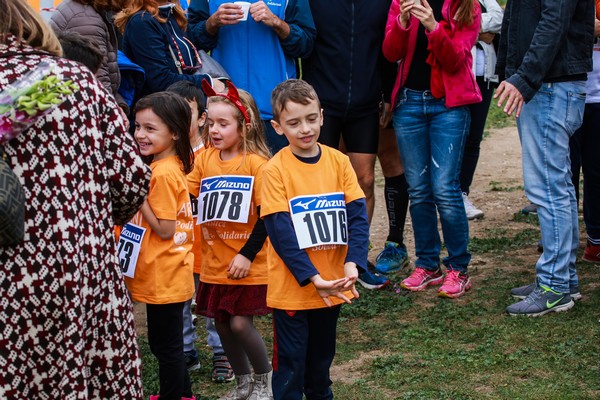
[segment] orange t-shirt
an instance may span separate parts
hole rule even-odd
[[[235,222],[235,220],[211,220],[201,224],[202,246],[202,266],[201,281],[206,283],[236,285],[252,285],[267,284],[266,242],[252,263],[247,277],[240,280],[232,280],[227,277],[227,270],[231,261],[246,243],[258,218],[257,208],[260,204],[260,189],[262,185],[262,169],[268,160],[260,156],[252,154],[242,155],[226,161],[220,159],[220,149],[208,148],[195,159],[194,170],[188,175],[189,193],[199,198],[199,218],[211,213],[218,214],[221,210],[221,217],[229,215],[236,217],[247,214],[247,222]],[[213,191],[219,188],[232,187],[239,183],[240,177],[248,197],[242,197],[242,191],[234,190]],[[253,184],[247,184],[248,177],[253,177]],[[238,213],[239,209],[248,211]],[[237,200],[233,200],[235,194]]]
[[[181,169],[181,164],[176,155],[151,163],[152,173],[149,194],[147,200],[157,218],[176,221],[176,230],[173,237],[166,240],[161,238],[155,233],[139,211],[130,222],[146,229],[142,242],[135,272],[134,278],[125,277],[125,281],[134,301],[150,304],[163,304],[183,302],[192,298],[194,292],[193,269],[193,255],[191,251],[193,242],[193,221],[192,212],[186,179]]]
[[[202,256],[201,225],[196,224],[196,220],[194,217],[194,240],[193,244],[192,251],[194,255],[194,259],[193,272],[196,274],[200,274],[202,265]],[[197,212],[198,202],[197,198],[194,197],[190,199],[195,218]],[[199,157],[201,153],[206,149],[203,145],[194,151],[195,159]]]
[[[356,175],[347,156],[336,150],[320,144],[321,156],[317,164],[307,164],[297,159],[288,146],[281,150],[266,165],[263,172],[263,184],[261,210],[262,217],[279,212],[290,212],[290,200],[300,196],[325,196],[333,194],[341,194],[344,201],[343,210],[348,203],[366,197],[358,184]],[[267,295],[267,303],[269,307],[286,310],[301,310],[327,307],[312,284],[301,287],[272,246],[268,246],[268,261],[269,281]],[[344,264],[348,245],[331,244],[305,248],[306,252],[323,279],[332,280],[344,277]],[[344,301],[335,297],[330,297],[332,303],[339,304]],[[351,292],[345,292],[346,297],[352,298]],[[314,203],[309,200],[305,203]]]

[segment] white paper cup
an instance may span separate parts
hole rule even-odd
[[[242,21],[246,21],[248,17],[249,9],[251,4],[250,2],[242,1],[237,1],[233,3],[240,6],[241,6],[242,10],[244,13],[243,17],[239,20]]]

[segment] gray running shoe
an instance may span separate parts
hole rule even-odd
[[[511,305],[506,308],[507,313],[512,316],[524,315],[534,317],[541,316],[551,312],[560,312],[569,310],[574,306],[574,302],[569,294],[558,293],[547,287],[540,285],[535,288],[532,293],[523,300]]]
[[[522,208],[521,213],[525,215],[529,215],[529,214],[533,215],[537,215],[537,205],[530,203],[530,204]]]
[[[524,299],[532,293],[537,286],[537,279],[534,283],[527,285],[511,289],[511,295],[515,298],[520,299]],[[571,299],[575,301],[579,301],[582,297],[578,286],[571,286],[570,289],[570,293]]]

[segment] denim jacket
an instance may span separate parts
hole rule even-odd
[[[505,10],[496,69],[497,73],[518,89],[526,103],[533,98],[544,81],[568,81],[570,76],[580,75],[592,70],[592,53],[594,26],[594,0],[508,0]]]

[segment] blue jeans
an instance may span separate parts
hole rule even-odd
[[[542,235],[543,253],[537,261],[536,270],[538,281],[556,291],[569,294],[569,287],[578,284],[575,262],[579,239],[577,202],[572,182],[569,152],[569,139],[582,123],[585,103],[585,81],[574,82],[545,83],[530,102],[524,105],[517,124],[522,146],[522,158],[525,192],[529,200],[536,205]]]
[[[410,200],[410,212],[413,226],[417,259],[414,265],[429,270],[436,270],[440,263],[441,242],[438,227],[438,212],[441,224],[448,255],[443,261],[444,265],[450,269],[466,272],[471,257],[468,251],[468,222],[463,204],[459,178],[466,136],[469,132],[470,116],[468,107],[447,108],[444,103],[444,99],[435,99],[429,91],[418,91],[402,88],[393,115],[393,123],[401,158],[403,162]]]
[[[193,298],[184,303],[183,314],[183,334],[184,352],[195,351],[195,343],[197,339],[196,328],[193,324],[193,317],[191,307]],[[212,349],[214,354],[225,354],[219,337],[214,324],[214,320],[206,317],[206,327],[208,334],[207,340],[208,344]],[[199,280],[200,278],[198,274],[194,274],[195,289],[197,291],[199,284]]]

